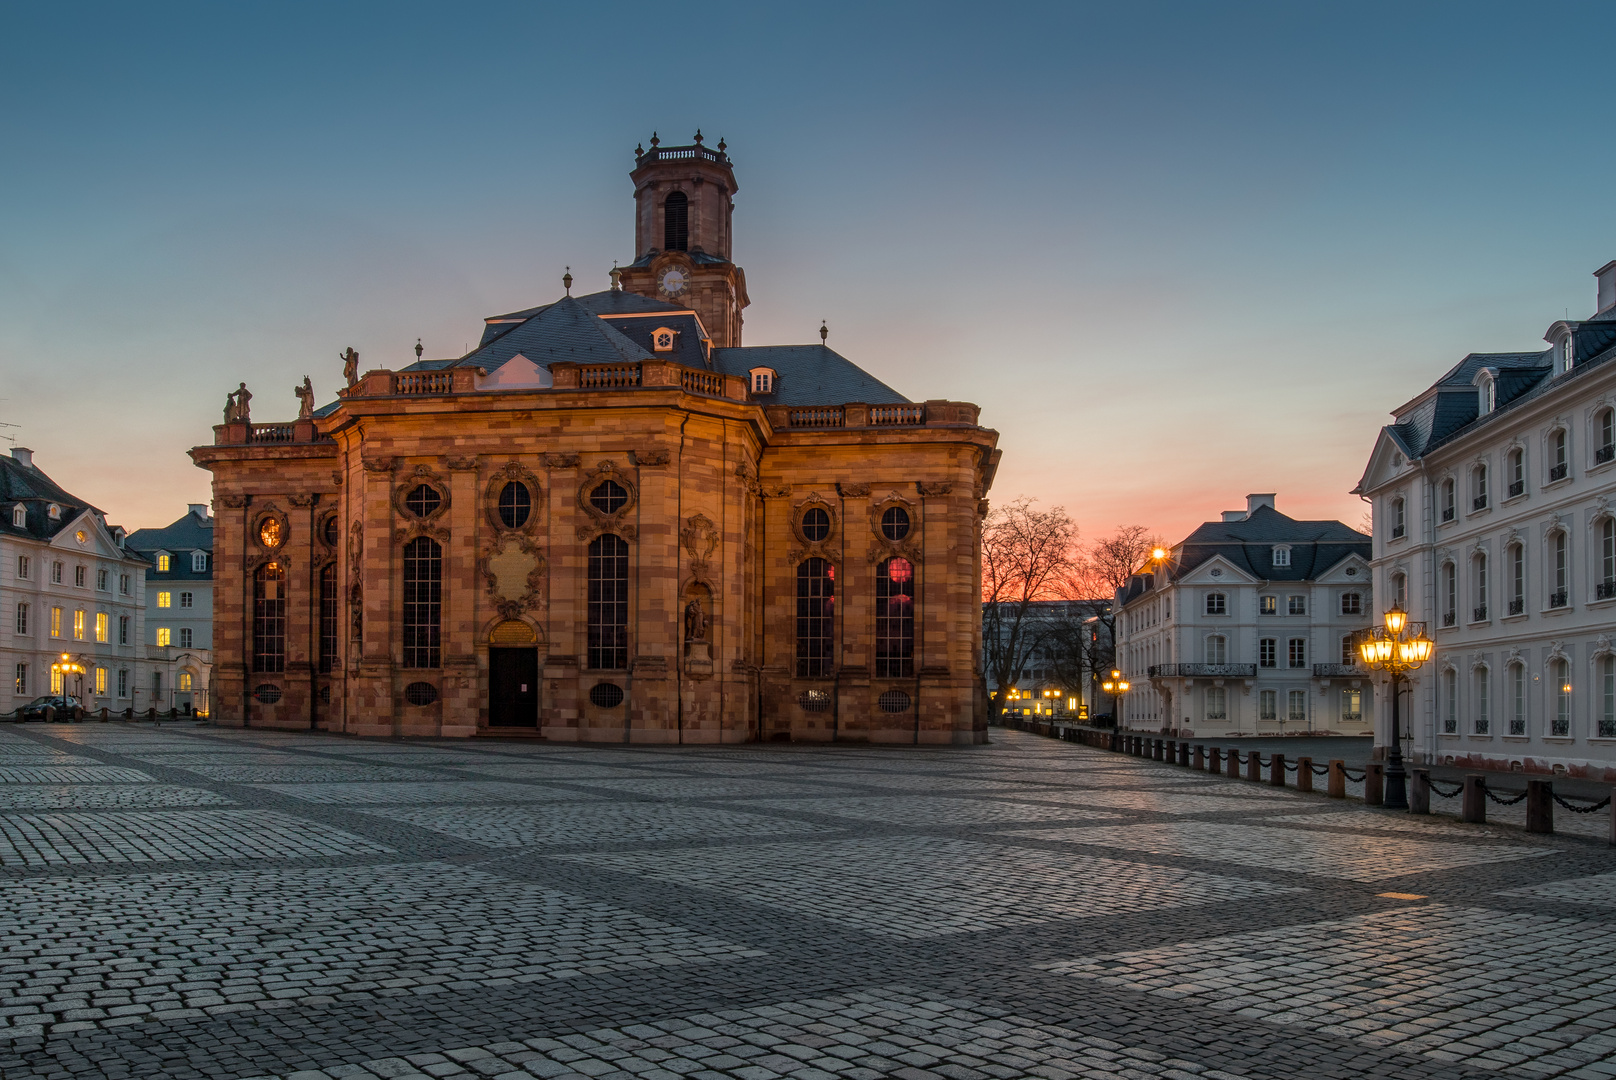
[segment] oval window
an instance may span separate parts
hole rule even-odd
[[[271,517],[263,520],[259,529],[259,539],[262,546],[269,549],[273,549],[279,546],[282,541],[283,536],[281,523],[275,518]]]
[[[279,701],[282,696],[282,691],[279,686],[272,684],[263,684],[256,687],[254,691],[254,698],[261,703],[272,704]]]
[[[322,537],[327,546],[336,547],[338,543],[338,522],[337,515],[333,514],[325,519],[322,526]]]
[[[878,700],[878,706],[883,712],[894,713],[901,713],[909,710],[911,702],[909,695],[905,692],[900,690],[890,690],[882,693]]]
[[[406,509],[419,518],[425,518],[433,514],[440,507],[442,500],[438,492],[430,486],[422,484],[418,486],[407,495],[405,502]]]
[[[798,698],[798,704],[804,711],[814,713],[822,713],[830,710],[831,702],[831,692],[821,689],[811,689],[802,692]]]
[[[590,503],[596,509],[607,514],[613,514],[624,507],[628,500],[628,493],[624,487],[612,480],[607,480],[594,488],[590,495]]]
[[[438,699],[438,689],[432,684],[424,682],[415,682],[406,686],[404,693],[405,699],[408,704],[418,706],[430,705]]]
[[[503,486],[498,499],[498,512],[500,520],[507,528],[518,528],[525,524],[530,516],[531,504],[531,496],[526,486],[520,482],[512,481]]]
[[[818,542],[823,540],[828,536],[830,529],[830,517],[826,510],[817,507],[809,509],[802,517],[802,528],[805,538],[812,542]]]
[[[906,510],[900,507],[890,507],[882,515],[881,524],[882,532],[886,539],[893,541],[900,541],[908,534],[910,527],[910,519]]]
[[[600,708],[615,708],[624,701],[624,693],[621,687],[614,683],[604,682],[597,684],[591,688],[589,695],[591,703]]]

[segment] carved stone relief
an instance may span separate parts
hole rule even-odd
[[[495,539],[481,562],[480,568],[496,608],[504,619],[515,619],[523,612],[543,605],[543,594],[547,565],[539,549],[528,537],[516,534],[506,534]]]

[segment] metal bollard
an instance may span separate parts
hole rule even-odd
[[[1276,753],[1271,756],[1270,765],[1269,782],[1271,786],[1285,787],[1285,757],[1281,754]]]
[[[1236,748],[1230,748],[1227,753],[1226,766],[1226,777],[1233,779],[1238,779],[1239,775],[1240,751]]]
[[[1152,759],[1156,761],[1162,761],[1164,745],[1162,739],[1154,739],[1152,746]]]
[[[1179,742],[1179,750],[1178,765],[1187,767],[1191,765],[1190,757],[1191,751],[1190,744],[1183,742]]]
[[[1331,759],[1328,763],[1327,790],[1327,796],[1331,798],[1345,798],[1345,787],[1346,781],[1344,763],[1343,759]]]
[[[1207,772],[1219,775],[1222,771],[1222,753],[1221,748],[1215,746],[1208,748],[1207,757]],[[1613,844],[1616,844],[1616,812],[1613,812]]]
[[[1297,791],[1305,793],[1312,793],[1313,787],[1312,758],[1303,756],[1297,759]]]
[[[1526,787],[1527,791],[1526,804],[1526,828],[1528,832],[1553,834],[1553,824],[1553,806],[1552,783],[1546,780],[1528,780]]]
[[[1370,761],[1365,765],[1364,798],[1366,805],[1380,806],[1384,804],[1384,777],[1385,767],[1383,762]]]
[[[1410,771],[1410,784],[1408,792],[1408,813],[1413,814],[1429,815],[1430,811],[1430,770],[1417,768]]]
[[[1486,781],[1484,776],[1479,774],[1469,774],[1464,777],[1461,804],[1461,821],[1469,823],[1486,824]]]
[[[1247,765],[1246,780],[1256,782],[1261,782],[1261,754],[1253,749],[1247,753]]]
[[[1198,771],[1205,771],[1206,763],[1205,746],[1198,744],[1194,746],[1192,768]]]

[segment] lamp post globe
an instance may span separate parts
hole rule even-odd
[[[1368,628],[1358,633],[1357,652],[1368,669],[1385,671],[1390,675],[1392,700],[1391,729],[1386,758],[1385,787],[1383,805],[1389,809],[1407,809],[1406,777],[1401,750],[1400,699],[1402,684],[1407,681],[1407,674],[1421,667],[1434,653],[1434,643],[1427,634],[1424,623],[1411,623],[1403,609],[1396,604],[1386,612],[1383,626]]]

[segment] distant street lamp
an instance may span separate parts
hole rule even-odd
[[[1392,689],[1391,739],[1388,751],[1383,806],[1392,809],[1407,809],[1406,778],[1401,751],[1400,710],[1400,684],[1406,680],[1406,674],[1421,667],[1434,654],[1434,642],[1427,636],[1425,622],[1411,623],[1402,609],[1395,605],[1386,612],[1384,625],[1365,629],[1358,633],[1357,650],[1366,667],[1390,673]]]
[[[63,653],[58,661],[54,662],[50,669],[52,673],[61,675],[62,692],[64,696],[71,696],[81,703],[83,691],[82,680],[87,671],[86,667],[67,653]],[[69,692],[67,678],[70,674],[77,676],[77,694]]]
[[[1102,690],[1113,698],[1112,727],[1120,730],[1120,696],[1126,693],[1130,688],[1130,683],[1123,678],[1119,669],[1112,669],[1108,676],[1101,684]]]

